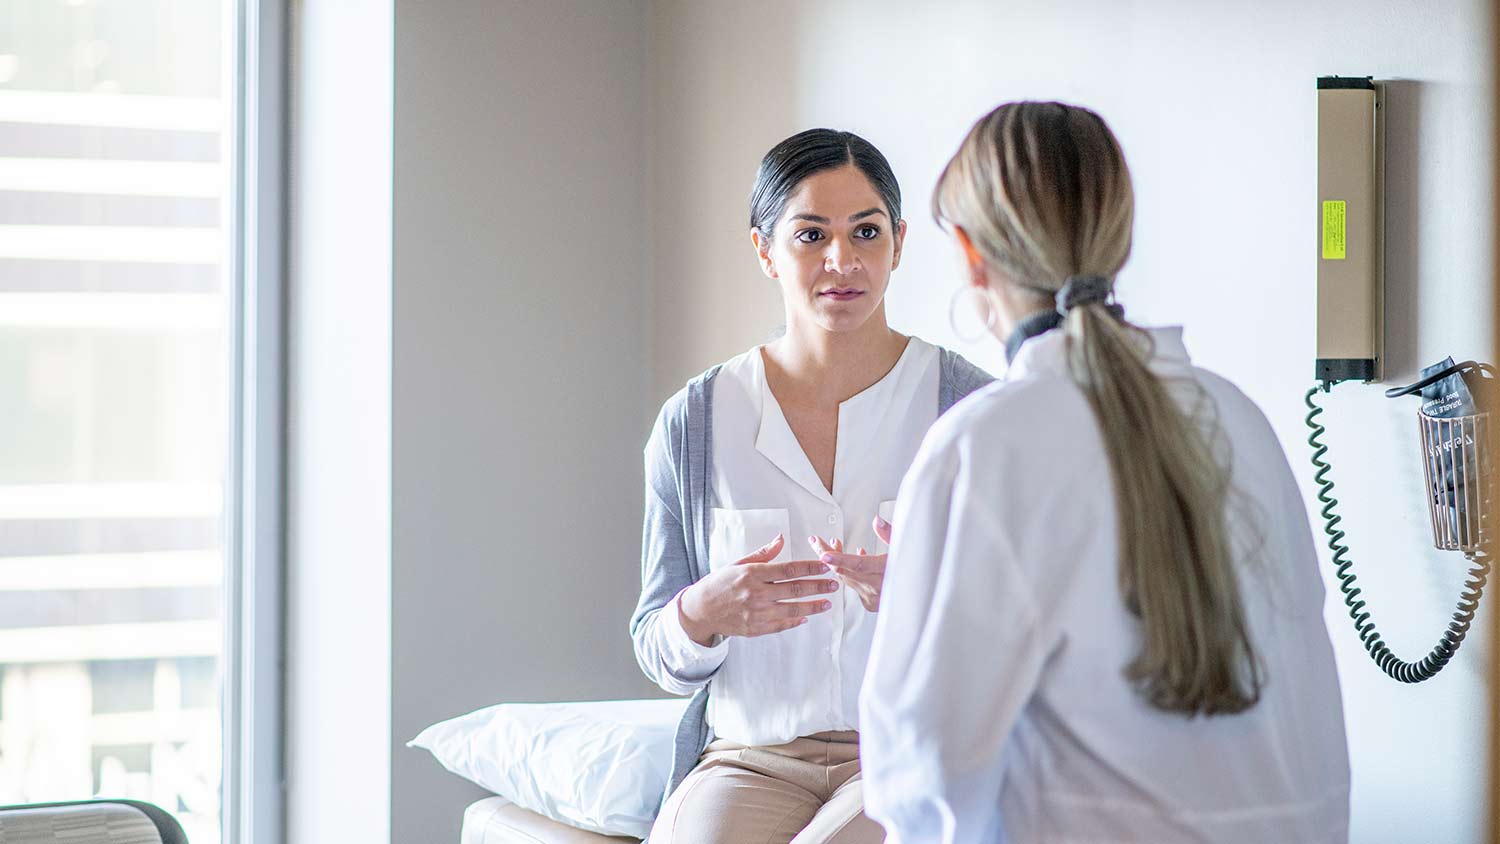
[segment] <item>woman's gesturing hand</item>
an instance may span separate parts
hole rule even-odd
[[[878,611],[887,558],[887,554],[871,555],[861,546],[855,554],[846,554],[841,540],[836,540],[831,544],[820,537],[810,537],[809,541],[815,553],[820,554],[820,561],[832,568],[842,582],[855,591],[866,610],[873,613]],[[876,516],[873,524],[876,535],[889,546],[891,538],[891,524]]]
[[[758,636],[781,632],[805,623],[807,617],[831,609],[831,602],[824,600],[800,601],[791,600],[838,591],[838,583],[831,579],[793,580],[827,572],[829,567],[814,559],[779,563],[769,562],[783,549],[785,538],[779,534],[771,543],[700,580],[681,594],[680,617],[684,629],[693,641],[704,646],[712,645],[716,636]]]

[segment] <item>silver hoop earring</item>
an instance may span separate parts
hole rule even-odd
[[[949,314],[950,326],[960,341],[967,343],[977,342],[989,334],[994,327],[997,317],[996,313],[987,296],[978,288],[966,285],[957,289],[950,301]],[[983,310],[984,314],[982,331],[971,336],[965,336],[958,327],[956,313],[960,297],[966,293],[978,294],[979,305]]]

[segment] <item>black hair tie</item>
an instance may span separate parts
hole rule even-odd
[[[1110,278],[1095,275],[1085,276],[1070,276],[1057,292],[1055,298],[1057,312],[1065,317],[1073,308],[1095,304],[1107,304],[1106,310],[1118,319],[1123,318],[1123,308],[1117,304],[1108,304],[1112,293],[1112,284]]]

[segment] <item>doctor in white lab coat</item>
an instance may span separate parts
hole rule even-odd
[[[1347,842],[1349,774],[1339,686],[1322,612],[1324,594],[1304,505],[1278,440],[1260,410],[1231,383],[1191,364],[1179,329],[1140,330],[1112,302],[1112,283],[1130,252],[1133,205],[1129,174],[1116,139],[1096,113],[1056,103],[1005,104],[977,122],[938,181],[933,207],[966,258],[970,294],[1012,357],[1006,378],[961,402],[931,429],[900,488],[880,611],[860,704],[865,811],[886,827],[891,844],[946,842],[1216,842]]]

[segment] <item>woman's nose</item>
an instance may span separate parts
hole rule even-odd
[[[845,275],[852,273],[858,269],[858,261],[851,244],[846,243],[838,238],[830,238],[830,244],[825,254],[825,271]]]

